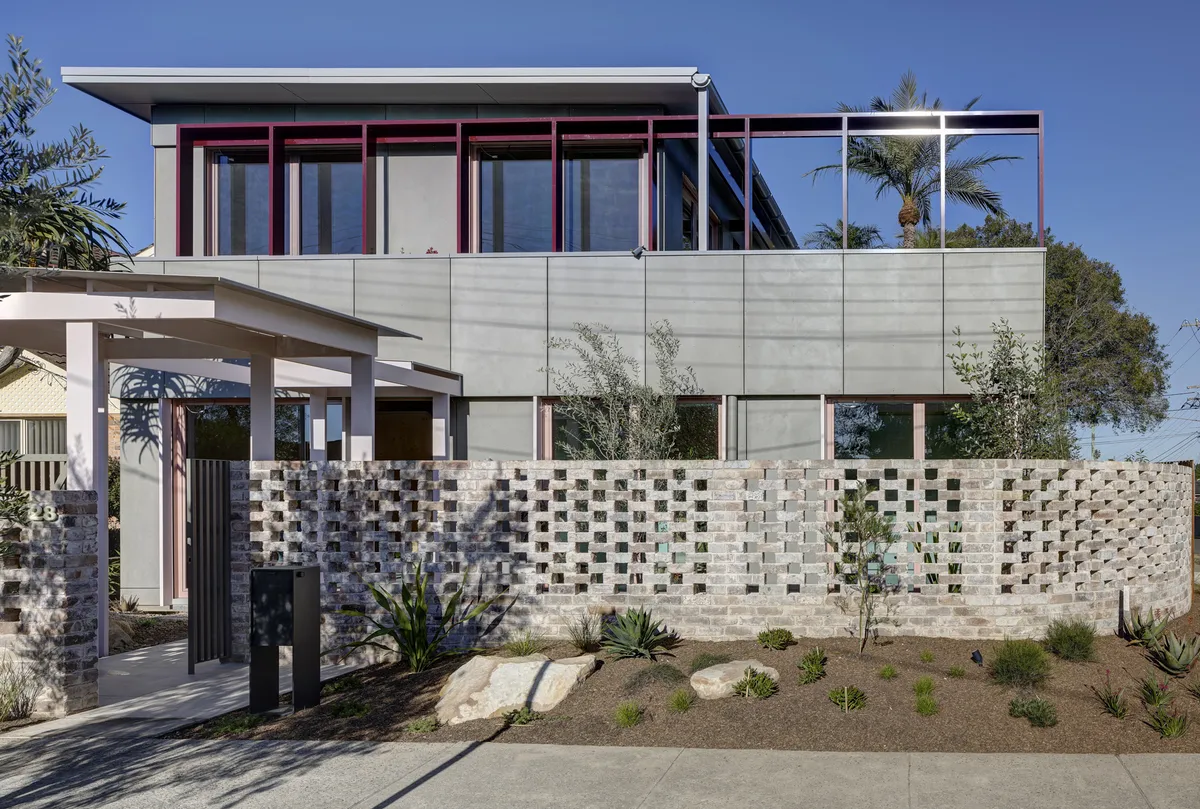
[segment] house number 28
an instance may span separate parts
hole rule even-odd
[[[56,521],[59,517],[59,513],[54,505],[39,505],[30,506],[29,519],[35,522],[39,521],[48,522]]]

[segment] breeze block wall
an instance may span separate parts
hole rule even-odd
[[[550,636],[563,635],[567,620],[585,610],[608,612],[646,606],[682,636],[707,639],[750,638],[769,624],[812,637],[845,633],[855,618],[842,610],[834,553],[824,533],[837,518],[836,501],[847,487],[869,486],[879,509],[894,517],[897,540],[888,559],[898,593],[889,598],[894,622],[880,633],[963,638],[1038,637],[1054,618],[1079,616],[1095,622],[1101,632],[1116,629],[1122,592],[1128,606],[1178,614],[1190,608],[1191,468],[1177,465],[1054,461],[838,461],[452,462],[253,462],[249,474],[249,545],[252,564],[320,564],[326,648],[363,635],[363,621],[335,613],[346,606],[376,609],[362,582],[379,582],[396,591],[410,563],[420,560],[434,573],[437,593],[445,598],[468,575],[472,595],[508,594],[490,616],[501,636],[528,629]]]
[[[98,706],[97,634],[101,594],[98,558],[96,493],[83,491],[41,491],[31,493],[31,514],[35,517],[12,538],[12,551],[0,572],[0,654],[20,666],[33,668],[43,686],[34,708],[36,715],[60,716]]]

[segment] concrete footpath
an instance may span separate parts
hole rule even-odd
[[[485,744],[263,742],[217,742],[55,737],[0,739],[0,807],[56,808],[227,807],[265,808],[380,809],[395,807],[562,809],[589,807],[676,809],[699,807],[775,807],[958,809],[1194,809],[1200,805],[1200,755],[1112,755],[839,753]]]

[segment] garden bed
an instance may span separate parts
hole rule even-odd
[[[118,654],[181,640],[186,640],[188,636],[188,621],[186,615],[154,615],[139,613],[120,613],[112,612],[110,616],[110,654]]]
[[[758,748],[845,751],[1049,752],[1063,753],[1200,752],[1200,727],[1192,727],[1179,739],[1165,740],[1145,722],[1150,715],[1139,699],[1139,681],[1148,674],[1166,680],[1140,650],[1115,637],[1100,636],[1091,662],[1068,662],[1053,657],[1049,679],[1036,692],[1057,708],[1057,726],[1041,728],[1008,714],[1016,690],[993,684],[985,670],[970,660],[976,648],[988,662],[1000,642],[913,638],[882,639],[859,657],[856,642],[849,638],[802,640],[782,651],[768,651],[752,641],[720,642],[680,641],[662,661],[676,667],[685,679],[699,654],[719,655],[731,659],[756,659],[780,672],[779,693],[762,701],[735,697],[695,703],[685,714],[668,709],[670,694],[688,683],[650,683],[634,689],[629,680],[652,664],[639,660],[608,660],[556,708],[529,725],[506,727],[502,720],[480,720],[418,734],[405,729],[411,721],[432,715],[443,680],[465,660],[457,657],[426,673],[410,674],[397,665],[373,666],[328,689],[321,706],[285,717],[262,721],[237,712],[176,734],[186,738],[287,739],[462,742],[486,740],[506,742],[722,748]],[[1200,665],[1188,678],[1171,680],[1172,707],[1200,719],[1200,702],[1185,686],[1200,685]],[[818,644],[827,652],[826,676],[814,684],[799,685],[797,664],[805,652]],[[1105,713],[1090,688],[1103,686],[1107,674],[1114,689],[1124,688],[1129,715],[1119,720]],[[829,697],[830,689],[853,684],[867,694],[864,709],[842,714]],[[932,677],[938,713],[924,717],[915,711],[914,681]],[[643,722],[621,729],[613,717],[618,705],[632,699],[645,709]],[[1200,604],[1170,627],[1190,639],[1200,627]],[[579,653],[562,642],[543,650],[553,659]],[[878,674],[886,664],[897,670],[896,678],[885,681]],[[962,669],[962,676],[950,676],[951,667]]]

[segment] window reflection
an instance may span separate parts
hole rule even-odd
[[[565,245],[567,251],[629,251],[640,244],[639,211],[640,188],[639,155],[624,147],[569,152],[564,166],[565,222]]]
[[[237,151],[213,155],[215,192],[216,255],[260,255],[269,253],[268,228],[269,172],[266,152]]]
[[[480,252],[549,252],[552,248],[552,221],[553,205],[551,161],[548,146],[491,148],[480,151],[479,202]]]
[[[837,402],[834,407],[834,450],[836,459],[912,459],[914,454],[914,435],[913,408],[911,403],[897,402]]]

